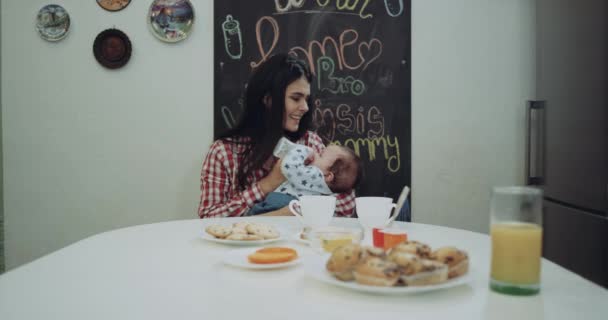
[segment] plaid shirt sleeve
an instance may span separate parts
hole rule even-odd
[[[354,190],[349,193],[343,193],[337,195],[336,208],[336,216],[345,217],[350,217],[354,216],[355,210],[355,194]],[[325,145],[323,143],[321,138],[316,134],[308,131],[305,144],[308,146],[313,148],[316,152],[320,152],[325,149]]]
[[[211,147],[203,163],[201,174],[201,196],[198,211],[199,218],[222,217],[229,217],[242,216],[253,206],[255,202],[260,201],[264,198],[264,194],[257,184],[258,183],[254,183],[246,189],[240,192],[235,192],[236,185],[236,181],[231,181],[231,177],[236,176],[231,173],[236,167],[233,153],[227,151],[224,143],[220,141],[216,141]]]

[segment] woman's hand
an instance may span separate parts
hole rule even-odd
[[[281,165],[282,159],[279,159],[274,165],[272,169],[267,176],[258,181],[258,185],[264,194],[267,194],[273,191],[286,180],[281,171]]]

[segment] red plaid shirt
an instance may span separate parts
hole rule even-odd
[[[251,184],[244,190],[238,190],[237,174],[242,160],[240,155],[245,150],[245,145],[223,140],[217,140],[212,145],[202,165],[201,178],[201,196],[198,211],[199,218],[220,217],[230,217],[243,216],[254,204],[263,200],[265,195],[256,182],[268,174],[272,166],[267,166],[254,172],[250,180]],[[355,206],[355,196],[354,191],[347,194],[341,194],[337,195],[336,210],[336,216],[352,216]],[[297,143],[312,147],[316,152],[321,152],[325,147],[320,137],[314,133],[308,131]]]

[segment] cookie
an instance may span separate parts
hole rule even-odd
[[[274,227],[269,225],[258,223],[254,223],[247,225],[246,229],[249,234],[252,234],[260,236],[264,238],[265,239],[274,239],[279,238],[280,234]]]
[[[241,227],[233,227],[232,230],[232,234],[240,234],[247,235],[248,233],[246,229],[247,228]]]
[[[263,240],[264,238],[260,236],[251,234],[235,233],[233,232],[232,234],[227,237],[226,236],[226,240],[237,240],[244,241],[259,240]]]
[[[223,239],[230,235],[232,233],[232,229],[233,228],[224,226],[218,225],[210,225],[204,230],[208,233],[217,238]]]
[[[250,223],[245,221],[241,221],[239,222],[233,223],[233,228],[244,229],[246,229],[247,225],[251,224]]]

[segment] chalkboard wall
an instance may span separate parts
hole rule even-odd
[[[397,197],[404,185],[410,185],[411,170],[410,39],[410,0],[216,0],[214,7],[214,56],[215,64],[214,131],[216,136],[236,124],[243,107],[243,95],[249,75],[256,66],[275,53],[288,52],[308,62],[315,78],[312,88],[314,104],[311,110],[317,133],[328,143],[345,145],[355,150],[365,162],[366,177],[363,184],[357,191],[357,195],[368,195]]]

